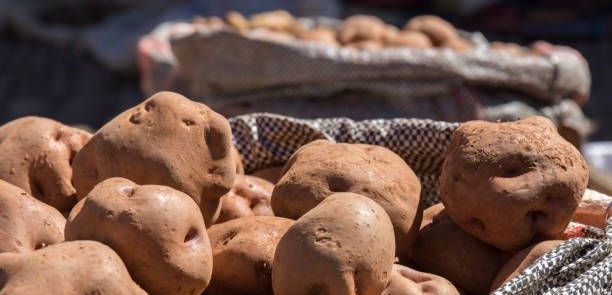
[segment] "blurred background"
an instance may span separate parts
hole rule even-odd
[[[523,1],[467,0],[460,1],[442,0],[427,1],[407,0],[253,0],[249,1],[225,0],[176,0],[172,1],[104,0],[79,1],[75,0],[0,0],[0,124],[24,115],[36,115],[50,117],[68,124],[82,124],[97,128],[117,114],[147,97],[150,91],[164,89],[164,84],[151,86],[151,76],[160,71],[173,72],[177,69],[163,69],[167,64],[160,63],[152,65],[142,59],[163,60],[168,48],[147,48],[143,55],[143,44],[154,47],[167,45],[141,41],[169,22],[190,22],[197,16],[225,16],[228,11],[238,11],[247,16],[256,13],[280,9],[286,10],[297,17],[326,17],[341,19],[357,14],[376,15],[389,24],[401,27],[413,16],[431,14],[439,15],[462,30],[484,36],[488,40],[511,42],[526,46],[540,39],[556,45],[565,45],[575,49],[588,61],[592,83],[589,95],[576,99],[585,117],[570,137],[583,137],[590,141],[612,141],[612,128],[608,128],[612,115],[612,104],[608,97],[612,90],[612,55],[610,49],[612,37],[612,1],[548,0]],[[387,112],[383,109],[377,114],[364,114],[348,111],[346,115],[355,118],[403,116],[401,112]],[[290,103],[281,104],[273,102],[264,105],[270,110],[295,115]],[[522,103],[539,110],[545,107],[537,99],[521,98]],[[240,110],[228,109],[226,116],[261,109],[242,105]],[[432,119],[460,120],[464,117],[434,115]],[[460,105],[447,105],[443,99],[437,106],[442,109],[462,107]],[[343,98],[342,103],[353,104],[355,100]],[[175,85],[166,87],[175,90],[182,89]],[[231,55],[233,48],[227,48],[226,55]],[[350,96],[362,95],[357,91]]]

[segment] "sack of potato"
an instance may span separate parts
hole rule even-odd
[[[415,119],[373,120],[357,122],[347,119],[303,120],[268,114],[253,114],[227,119],[206,106],[175,93],[161,92],[119,115],[92,134],[44,118],[27,117],[0,126],[0,258],[0,294],[347,294],[558,294],[608,294],[612,288],[612,208],[612,198],[586,189],[588,169],[580,153],[559,135],[553,123],[540,116],[507,123],[472,121],[461,124]]]
[[[304,118],[333,117],[347,116],[354,119],[408,117],[453,121],[513,119],[533,115],[547,116],[559,126],[568,127],[584,137],[592,128],[578,107],[587,99],[590,92],[590,73],[587,63],[578,52],[570,48],[538,42],[528,47],[497,42],[488,42],[481,34],[460,31],[441,18],[425,15],[412,18],[401,27],[396,27],[372,16],[357,15],[341,20],[322,18],[297,18],[283,11],[273,11],[247,17],[233,11],[224,18],[197,18],[190,22],[166,23],[141,39],[138,50],[142,90],[151,95],[160,90],[175,90],[202,101],[227,116],[266,111]]]

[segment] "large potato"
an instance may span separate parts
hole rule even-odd
[[[211,282],[204,294],[243,295],[251,294],[258,295],[272,294],[272,284],[271,279],[274,253],[279,240],[294,222],[293,220],[278,217],[266,216],[250,216],[211,226],[208,231],[213,251],[213,260],[214,266]]]
[[[43,249],[29,253],[16,254],[12,253],[6,253],[0,254],[0,276],[2,280],[0,287],[0,295],[47,294],[78,295],[90,294],[109,295],[119,294],[134,295],[147,295],[137,284],[133,282],[124,264],[115,252],[105,245],[92,241],[75,241],[53,245]]]
[[[270,202],[271,195],[274,185],[266,180],[254,176],[244,175],[237,175],[234,185],[228,194],[224,195],[221,199],[221,210],[218,218],[214,223],[222,223],[234,219],[250,216],[274,216]]]
[[[160,92],[133,108],[123,112],[100,129],[75,157],[73,166],[74,170],[73,182],[80,200],[99,182],[112,177],[123,177],[140,184],[153,184],[169,186],[186,193],[193,198],[200,207],[208,225],[212,225],[212,221],[217,215],[220,207],[219,199],[231,189],[236,172],[236,166],[231,151],[232,146],[230,126],[226,119],[206,106],[188,99],[178,94],[169,92]]]
[[[494,279],[491,285],[491,291],[494,291],[506,282],[521,274],[523,270],[529,266],[539,258],[564,242],[561,240],[549,240],[551,241],[546,241],[535,244],[517,253],[509,260],[505,263]]]
[[[389,283],[381,295],[460,295],[459,291],[447,280],[439,276],[427,273],[420,272],[405,266],[394,264],[392,273],[390,278]]]
[[[395,229],[396,248],[401,259],[408,256],[412,244],[418,233],[422,212],[420,206],[420,182],[412,170],[398,155],[383,147],[359,144],[336,144],[323,140],[318,140],[301,147],[289,160],[284,168],[283,175],[273,190],[272,199],[272,207],[275,215],[295,219],[300,217],[334,192],[350,192],[369,197],[382,206],[390,217]]]
[[[236,175],[237,174],[241,175],[245,173],[244,169],[244,165],[242,161],[242,157],[236,147],[232,146],[231,149],[232,156],[234,160],[235,164]]]
[[[211,247],[201,213],[198,207],[188,195],[169,187],[153,185],[140,186],[126,179],[118,178],[111,178],[100,183],[82,200],[75,206],[68,219],[65,230],[66,240],[93,240],[102,242],[114,249],[122,259],[136,282],[151,294],[200,294],[209,283],[212,271],[212,256]]]
[[[10,122],[0,127],[0,178],[21,188],[33,196],[63,212],[70,211],[71,207],[77,202],[76,191],[71,182],[73,174],[71,165],[75,155],[91,137],[89,133],[70,127],[49,119],[37,117],[25,117]]]
[[[424,48],[430,48],[433,46],[431,40],[424,34],[418,31],[402,31],[395,33],[389,33],[385,39],[385,45],[389,47],[399,47]]]
[[[273,166],[267,168],[261,169],[254,172],[250,174],[257,177],[262,178],[274,184],[276,184],[280,178],[282,174],[282,171],[283,167],[281,166]]]
[[[362,15],[357,15],[349,17],[345,20],[338,30],[337,34],[338,36],[338,40],[343,44],[354,43],[364,41],[380,41],[384,38],[386,30],[386,24],[380,19],[374,16]]]
[[[449,218],[441,207],[436,205],[426,209],[424,215],[432,217],[430,223],[423,226],[415,243],[412,258],[420,270],[441,276],[451,281],[454,285],[463,289],[474,295],[487,294],[491,283],[495,276],[506,260],[506,255],[499,250],[483,242],[463,231]],[[429,212],[430,210],[436,211],[439,213]]]
[[[445,206],[448,214],[462,229],[491,245],[503,250],[515,250],[525,246],[534,239],[551,239],[560,238],[584,193],[588,178],[588,171],[585,161],[578,150],[558,134],[554,124],[544,117],[530,117],[516,122],[495,123],[481,121],[473,121],[465,123],[455,131],[446,153],[440,180],[441,199]]]
[[[34,198],[20,188],[1,180],[0,181],[0,253],[9,252],[14,252],[18,253],[29,252],[54,244],[60,243],[64,241],[64,228],[66,221],[62,214],[52,207]]]
[[[369,198],[352,193],[337,193],[328,197],[310,211],[298,219],[281,239],[277,246],[274,258],[272,272],[272,284],[275,295],[343,294],[380,295],[387,284],[393,268],[395,247],[393,229],[390,219],[382,207]]]
[[[429,38],[435,46],[440,46],[444,43],[454,39],[458,39],[459,37],[458,33],[454,26],[440,17],[432,15],[422,15],[410,19],[404,27],[404,30],[421,32],[429,37]]]

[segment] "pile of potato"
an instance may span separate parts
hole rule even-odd
[[[47,119],[32,117],[19,119],[0,127],[0,253],[0,294],[274,294],[278,295],[347,294],[397,295],[420,294],[485,294],[509,279],[556,245],[583,195],[589,175],[580,152],[559,136],[553,124],[545,118],[533,117],[510,123],[467,122],[455,132],[445,157],[440,184],[442,203],[422,209],[420,180],[401,157],[381,146],[314,141],[298,149],[283,167],[273,167],[244,176],[240,156],[232,144],[232,132],[226,119],[206,106],[171,92],[161,92],[117,116],[92,135]]]
[[[283,42],[290,42],[294,40],[314,41],[336,47],[342,46],[365,50],[380,50],[386,48],[408,47],[413,48],[446,48],[460,52],[471,51],[475,47],[470,41],[462,37],[454,26],[440,17],[432,15],[425,15],[413,17],[401,29],[386,23],[377,17],[368,15],[356,15],[345,19],[339,27],[320,25],[313,27],[307,27],[286,11],[278,10],[252,15],[249,19],[237,12],[229,12],[224,19],[217,17],[198,17],[193,20],[194,24],[216,29],[225,28],[244,33],[258,30],[266,32],[270,38]],[[512,43],[494,42],[489,47],[493,50],[502,51],[515,55],[524,55],[531,54],[530,49]]]

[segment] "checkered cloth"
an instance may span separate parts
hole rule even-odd
[[[299,147],[316,139],[325,139],[337,142],[370,144],[384,146],[401,156],[421,180],[422,188],[422,198],[426,207],[439,202],[438,180],[443,160],[443,155],[453,132],[460,124],[420,119],[403,119],[355,121],[345,118],[305,120],[264,113],[258,113],[230,118],[235,144],[242,156],[246,171],[250,172],[267,167],[283,165]],[[612,294],[612,219],[610,219],[605,233],[600,230],[591,229],[585,237],[570,239],[538,260],[517,277],[502,286],[494,294],[499,295],[522,294]]]

